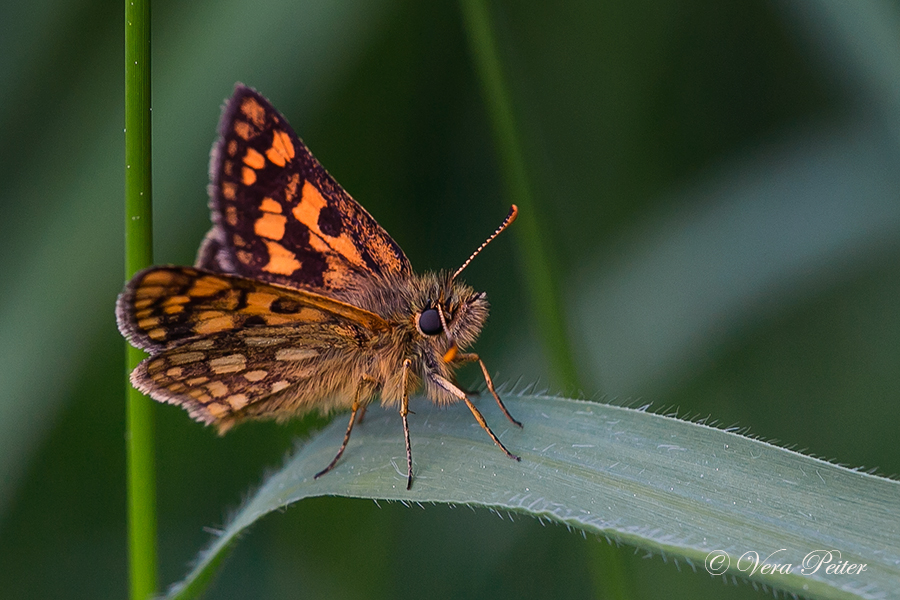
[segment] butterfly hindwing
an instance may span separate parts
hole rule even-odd
[[[255,417],[278,418],[302,413],[315,408],[325,412],[334,407],[327,396],[346,397],[358,383],[347,378],[335,378],[335,361],[343,361],[344,370],[357,353],[339,324],[333,322],[324,326],[320,323],[300,325],[253,328],[225,331],[175,346],[144,360],[131,375],[132,385],[159,401],[181,406],[197,421],[215,425],[221,434],[243,419]]]
[[[250,88],[238,85],[225,108],[219,128],[220,138],[212,153],[210,200],[214,224],[199,254],[196,266],[278,284],[315,290],[340,297],[341,291],[375,275],[410,274],[411,267],[402,250],[375,220],[338,185],[313,156],[284,119],[266,99]]]

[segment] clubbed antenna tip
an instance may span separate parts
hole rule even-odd
[[[500,225],[463,264],[453,275],[451,280],[456,278],[471,262],[481,251],[503,231],[515,220],[518,214],[518,210],[517,206],[513,204],[510,209],[509,213]]]

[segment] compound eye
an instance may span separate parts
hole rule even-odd
[[[430,336],[440,334],[443,330],[438,309],[430,308],[419,314],[418,321],[418,327],[423,334]]]

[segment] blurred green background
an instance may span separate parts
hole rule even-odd
[[[490,4],[547,245],[551,248],[572,349],[579,368],[579,389],[565,389],[550,370],[533,322],[515,236],[502,236],[468,269],[465,279],[492,298],[493,314],[477,348],[498,381],[533,382],[569,396],[641,404],[750,428],[750,433],[848,465],[899,473],[900,386],[900,5],[884,2],[503,1]],[[0,596],[14,598],[123,598],[126,594],[123,341],[116,331],[112,305],[123,284],[123,15],[118,3],[43,1],[0,4],[0,286]],[[394,236],[417,269],[456,268],[507,213],[493,141],[456,3],[401,0],[158,1],[153,6],[153,99],[156,262],[190,264],[209,222],[206,204],[207,162],[221,105],[237,80],[255,87],[278,106],[325,166]],[[591,597],[604,577],[597,541],[528,519],[442,506],[417,507],[320,497],[265,519],[240,543],[209,592],[211,598]],[[319,420],[244,426],[221,440],[174,407],[158,407],[158,495],[161,583],[182,578],[189,562],[245,496]],[[757,598],[748,585],[732,585],[622,549],[634,598]]]

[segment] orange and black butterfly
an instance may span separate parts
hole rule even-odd
[[[210,204],[213,224],[200,249],[195,267],[166,266],[149,268],[136,274],[118,298],[116,312],[119,329],[131,344],[151,354],[131,374],[132,385],[156,400],[181,406],[197,421],[216,426],[220,434],[247,419],[284,419],[313,410],[352,410],[344,440],[334,459],[316,478],[334,467],[347,445],[354,425],[377,394],[384,405],[399,407],[405,437],[409,488],[412,483],[412,461],[407,414],[410,394],[424,385],[426,395],[437,404],[464,401],[484,430],[509,457],[520,460],[505,448],[454,378],[455,367],[467,362],[479,362],[488,388],[507,418],[518,426],[497,395],[487,369],[477,354],[464,352],[476,340],[489,313],[486,297],[457,279],[475,255],[517,217],[515,205],[501,225],[456,272],[415,274],[399,245],[328,174],[271,104],[254,90],[239,84],[225,107],[211,158]]]

